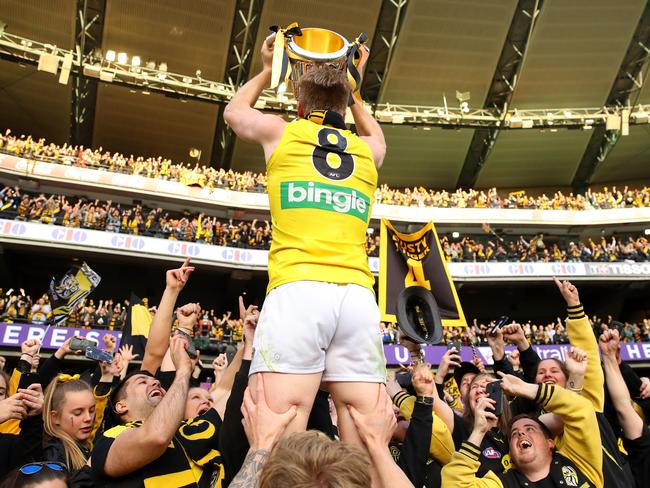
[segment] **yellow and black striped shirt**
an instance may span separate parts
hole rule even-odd
[[[119,435],[128,429],[141,427],[143,421],[136,421],[114,427],[104,432],[96,442],[93,452],[92,464],[96,485],[107,487],[142,486],[146,488],[159,487],[209,488],[213,472],[218,471],[216,488],[221,488],[221,479],[223,479],[223,469],[220,453],[217,449],[218,438],[217,434],[222,422],[215,409],[211,409],[202,415],[182,422],[165,452],[153,462],[126,476],[118,478],[111,478],[104,476],[104,466],[112,444]]]

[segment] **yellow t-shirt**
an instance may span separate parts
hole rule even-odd
[[[280,285],[299,280],[319,281],[344,284],[356,284],[373,289],[374,278],[370,271],[364,246],[374,193],[377,185],[377,173],[370,147],[352,132],[302,119],[286,124],[282,138],[267,164],[268,189],[273,229],[273,238],[269,258],[269,284],[267,292]]]

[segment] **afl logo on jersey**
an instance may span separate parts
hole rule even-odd
[[[487,447],[482,453],[485,458],[490,459],[500,459],[501,457],[501,453],[495,449],[491,447]]]

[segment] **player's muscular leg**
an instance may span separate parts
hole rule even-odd
[[[338,427],[341,440],[364,447],[363,443],[358,434],[356,428],[347,408],[347,405],[351,405],[361,413],[367,413],[376,408],[380,394],[385,394],[385,388],[383,384],[377,383],[347,382],[330,382],[328,386],[336,407],[338,418]]]
[[[314,400],[321,381],[322,373],[308,374],[290,374],[266,372],[251,375],[249,382],[251,392],[255,396],[257,379],[260,374],[264,375],[264,384],[266,392],[266,402],[272,410],[278,413],[284,413],[294,404],[297,408],[297,415],[287,427],[284,435],[305,430]]]

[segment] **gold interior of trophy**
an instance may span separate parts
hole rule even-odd
[[[315,53],[332,53],[338,51],[346,45],[345,41],[341,36],[334,32],[328,30],[316,28],[306,28],[302,30],[302,36],[294,36],[292,40],[297,45],[304,50]]]
[[[347,40],[335,32],[319,28],[301,28],[302,36],[293,36],[289,44],[289,48],[288,52],[290,57],[300,59],[305,59],[313,61],[326,61],[339,58],[344,55],[348,45]]]

